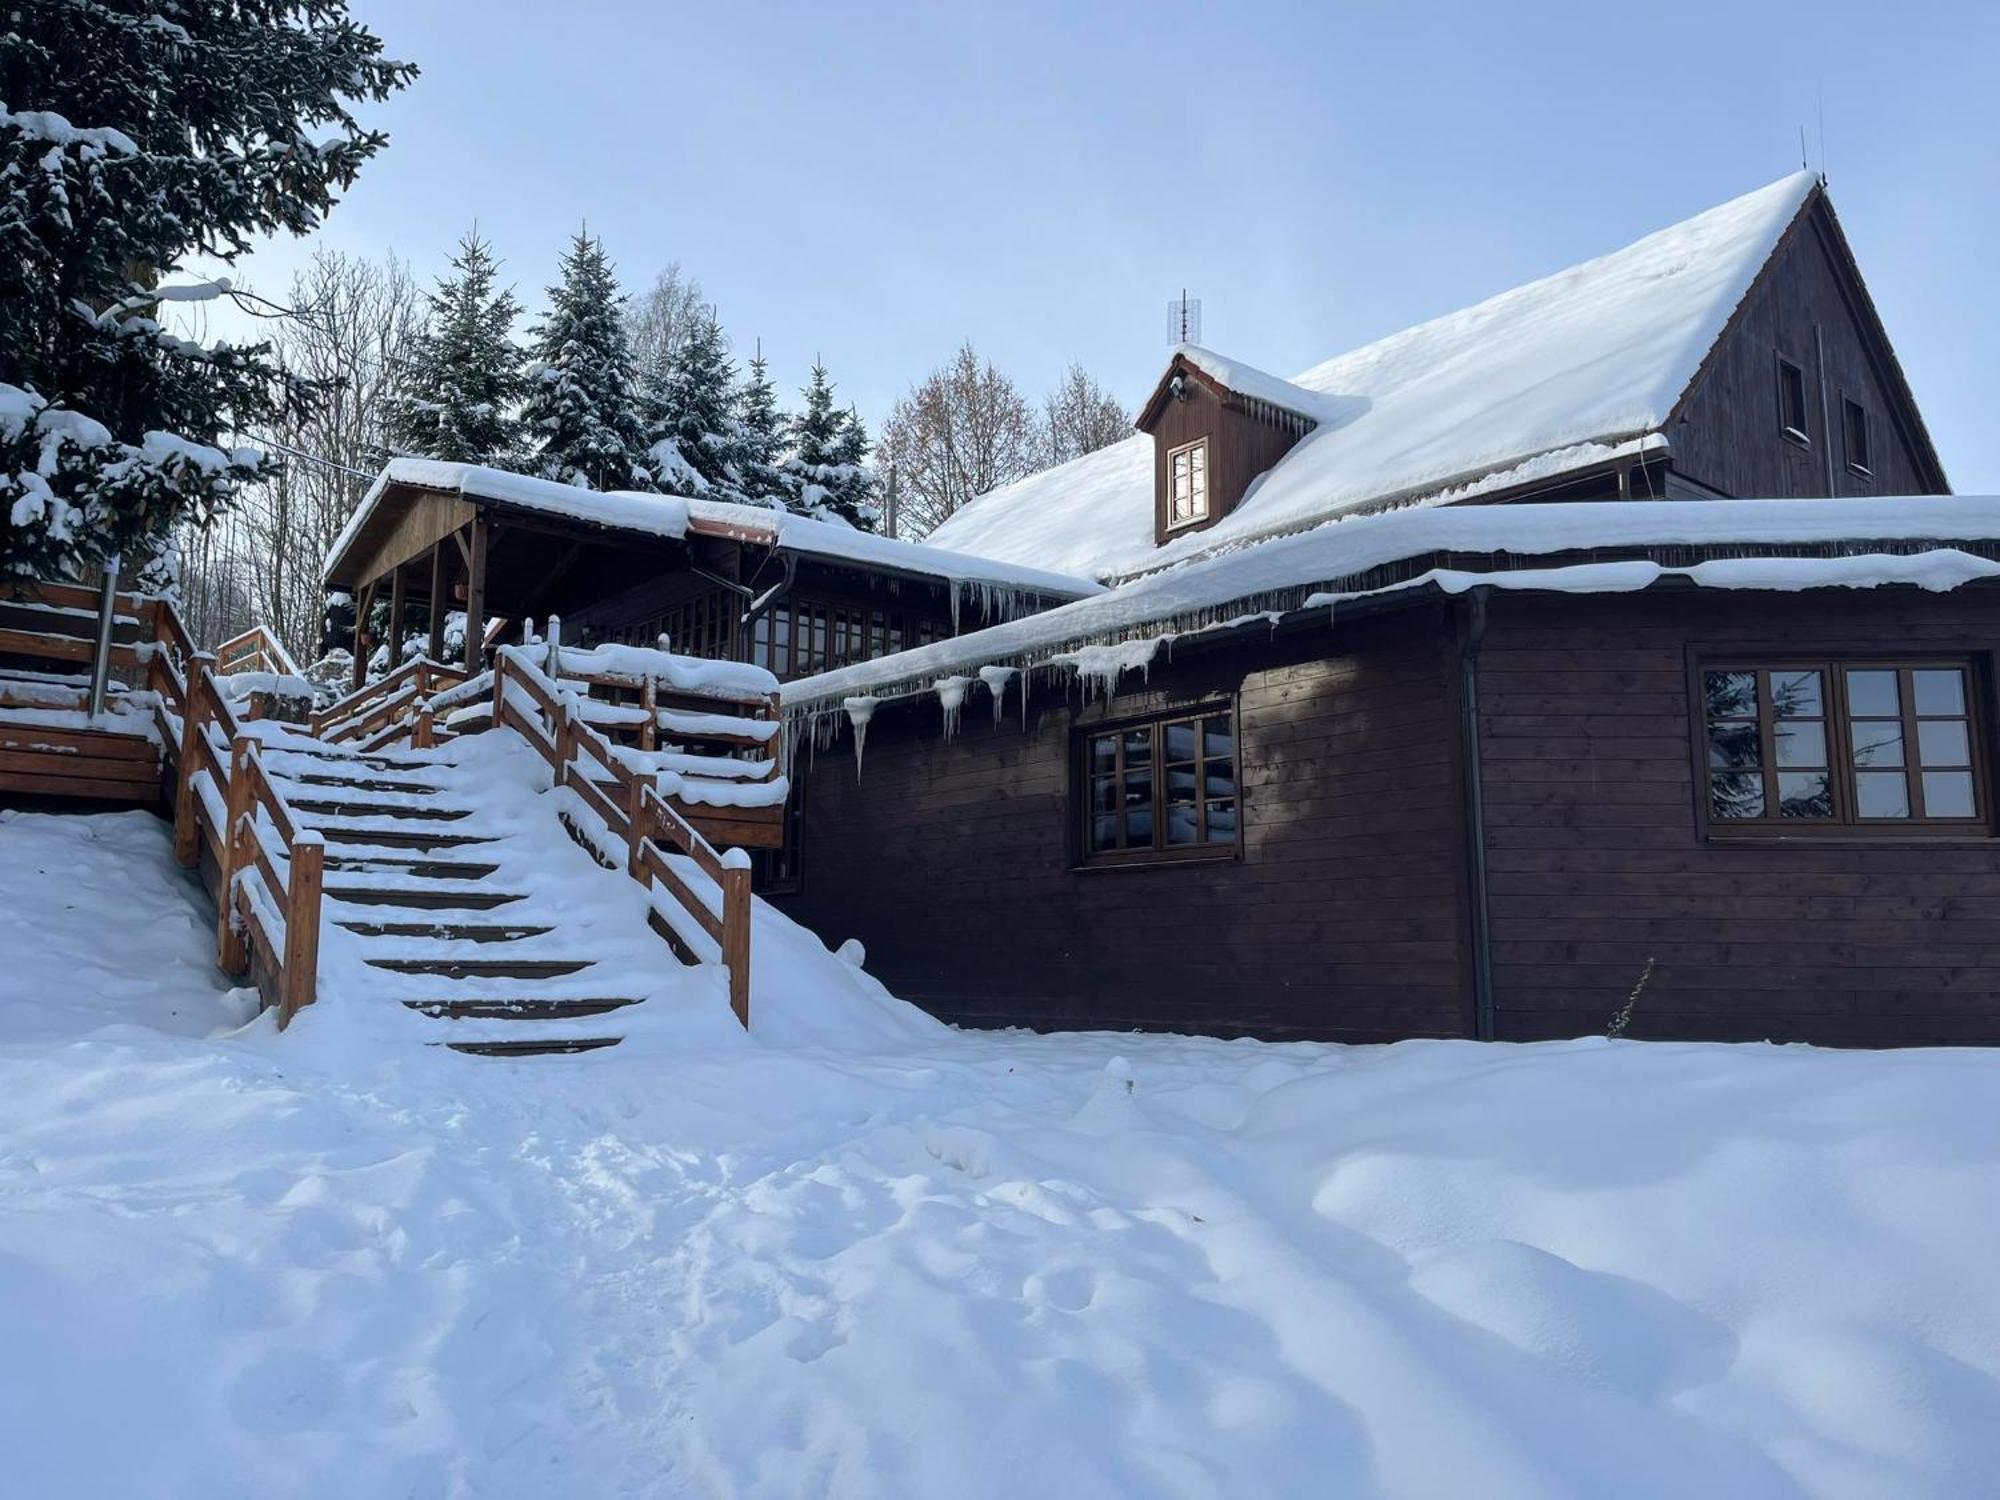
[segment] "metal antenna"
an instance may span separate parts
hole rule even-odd
[[[1199,343],[1201,338],[1201,300],[1189,298],[1185,287],[1179,297],[1168,302],[1168,337],[1171,344]]]
[[[1798,128],[1802,171],[1808,170],[1806,130],[1802,122]]]

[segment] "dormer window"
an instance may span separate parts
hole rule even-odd
[[[1168,527],[1172,529],[1204,521],[1210,518],[1207,439],[1203,438],[1173,449],[1169,454]]]

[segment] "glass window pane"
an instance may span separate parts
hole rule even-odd
[[[1197,730],[1193,720],[1167,724],[1164,729],[1164,755],[1168,762],[1193,761],[1197,756]]]
[[[1136,809],[1128,811],[1126,819],[1126,847],[1143,848],[1151,846],[1153,839],[1153,813],[1149,805],[1142,810]]]
[[[1203,721],[1204,754],[1209,757],[1227,756],[1233,754],[1233,737],[1228,716],[1216,716]]]
[[[1780,718],[1796,717],[1813,718],[1823,717],[1821,675],[1818,671],[1782,671],[1769,674],[1771,698],[1774,714]]]
[[[1150,811],[1153,798],[1153,784],[1151,770],[1129,771],[1125,774],[1122,795],[1127,814],[1128,826],[1135,842],[1149,841],[1151,828]],[[1144,826],[1144,838],[1140,837],[1140,824],[1138,820],[1142,813],[1146,819]]]
[[[1858,766],[1901,766],[1904,762],[1902,727],[1900,721],[1854,721],[1851,726],[1854,763]]]
[[[1759,818],[1764,815],[1765,795],[1762,776],[1754,773],[1724,773],[1711,776],[1711,807],[1713,815],[1719,819],[1744,819]]]
[[[1779,806],[1780,816],[1786,818],[1829,818],[1834,813],[1829,773],[1822,771],[1809,772],[1780,772],[1778,779]]]
[[[1943,669],[1918,669],[1913,672],[1913,692],[1916,710],[1920,715],[1962,716],[1966,713],[1963,673],[1960,668]]]
[[[1966,723],[1961,720],[1919,720],[1918,727],[1920,763],[1927,767],[1951,767],[1970,766],[1969,743]]]
[[[1233,760],[1210,760],[1204,765],[1205,795],[1209,797],[1234,797],[1236,790]]]
[[[1774,730],[1775,761],[1779,766],[1820,767],[1828,765],[1823,723],[1809,720],[1797,720],[1778,724]]]
[[[1857,813],[1863,819],[1892,819],[1907,818],[1910,814],[1908,790],[1905,776],[1900,772],[1871,772],[1856,773]]]
[[[1973,776],[1970,771],[1924,771],[1922,781],[1926,816],[1933,818],[1968,818],[1975,815]]]
[[[1118,835],[1118,820],[1115,815],[1107,816],[1094,816],[1091,823],[1091,846],[1093,850],[1104,850],[1117,848]]]
[[[1093,778],[1091,807],[1094,814],[1116,813],[1120,805],[1117,781],[1115,777]]]
[[[1123,735],[1123,745],[1128,767],[1144,762],[1150,763],[1152,739],[1152,730],[1149,726],[1125,731]]]
[[[1762,764],[1761,741],[1758,725],[1754,722],[1724,722],[1711,725],[1709,729],[1709,766],[1719,769],[1757,768]]]
[[[1193,765],[1168,769],[1166,773],[1166,786],[1167,800],[1171,803],[1193,802],[1196,798],[1196,771]]]
[[[1900,713],[1900,698],[1897,672],[1891,669],[1848,670],[1847,683],[1849,713],[1859,716],[1893,716]]]
[[[1237,815],[1236,804],[1232,801],[1210,802],[1206,808],[1207,830],[1207,841],[1213,843],[1234,843],[1237,835]]]
[[[1090,760],[1092,771],[1101,773],[1115,769],[1116,737],[1109,735],[1093,736],[1090,742]]]
[[[1185,845],[1199,842],[1200,809],[1192,804],[1181,806],[1169,806],[1165,815],[1166,842],[1170,845]]]
[[[1757,710],[1756,675],[1751,672],[1710,671],[1705,674],[1706,716],[1711,719],[1726,718],[1754,718]]]

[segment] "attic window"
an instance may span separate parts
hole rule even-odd
[[[1209,516],[1208,446],[1205,438],[1171,450],[1168,456],[1168,528],[1172,529],[1206,520]]]
[[[1854,473],[1865,477],[1871,475],[1869,422],[1866,408],[1851,398],[1844,398],[1842,403],[1844,446],[1847,466]]]
[[[1780,424],[1785,436],[1803,445],[1810,442],[1806,425],[1806,393],[1803,372],[1801,367],[1780,356],[1778,360],[1778,393]]]

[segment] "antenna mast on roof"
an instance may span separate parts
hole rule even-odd
[[[1195,344],[1201,341],[1201,300],[1189,298],[1185,288],[1179,297],[1168,302],[1168,335],[1170,344]]]

